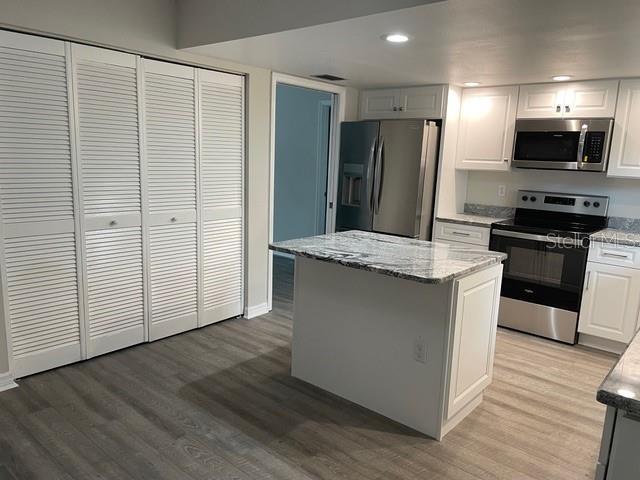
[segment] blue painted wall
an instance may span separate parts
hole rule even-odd
[[[326,197],[330,108],[325,105],[332,100],[332,94],[314,90],[282,84],[277,84],[276,96],[275,166],[274,195],[274,240],[279,241],[325,233]]]

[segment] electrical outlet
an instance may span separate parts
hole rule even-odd
[[[414,356],[414,360],[421,363],[427,363],[427,350],[426,343],[422,337],[417,337],[414,343],[414,347],[413,352]]]
[[[501,197],[505,197],[506,193],[506,185],[502,184],[498,185],[498,196]]]

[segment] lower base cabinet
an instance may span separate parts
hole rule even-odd
[[[637,330],[640,307],[640,269],[613,264],[588,261],[586,269],[578,331],[582,334],[586,334],[605,339],[626,344],[631,341]],[[613,258],[621,258],[625,251],[616,251],[608,254]],[[612,257],[613,253],[619,257]]]
[[[606,415],[603,435],[595,480],[637,480],[640,476],[640,457],[638,453],[638,445],[640,445],[640,418],[623,410],[608,406]]]

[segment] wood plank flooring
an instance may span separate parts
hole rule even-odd
[[[237,319],[23,379],[20,388],[0,393],[0,479],[232,479],[239,480],[296,479],[392,480],[409,479],[508,479],[592,479],[605,409],[594,400],[596,388],[615,360],[612,356],[555,343],[504,330],[499,331],[494,380],[481,405],[439,444],[395,423],[289,376],[293,263],[277,259],[275,267],[274,312],[252,320]]]

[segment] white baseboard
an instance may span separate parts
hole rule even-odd
[[[254,318],[267,313],[271,310],[269,304],[265,302],[265,303],[260,304],[252,306],[248,306],[245,311],[244,317],[248,319]]]
[[[591,335],[580,333],[578,343],[581,345],[592,348],[620,355],[626,349],[627,345],[623,343],[602,338]]]
[[[4,373],[0,374],[0,392],[14,388],[18,387],[18,385],[14,382],[13,377],[9,372]]]

